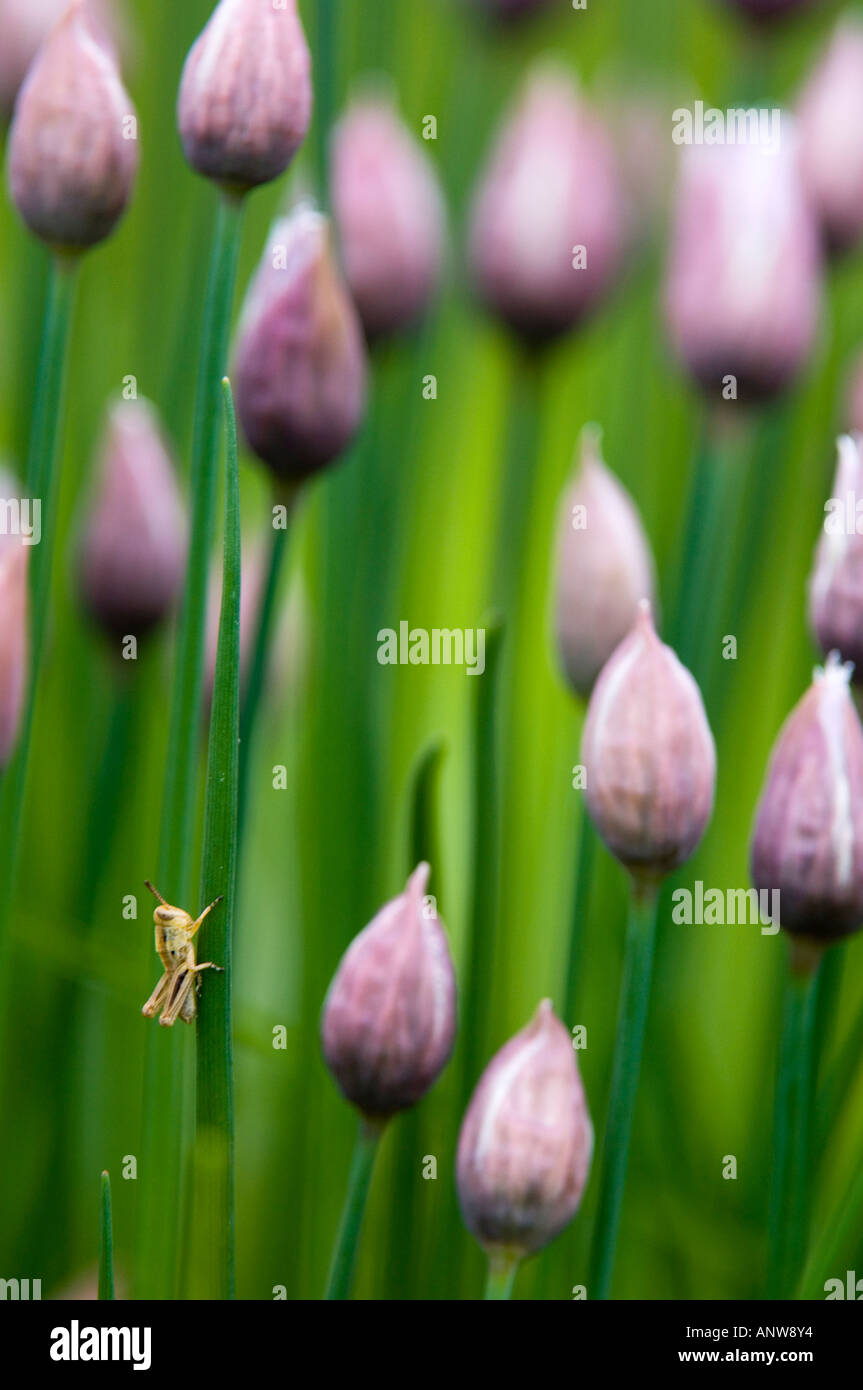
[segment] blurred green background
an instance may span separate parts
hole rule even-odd
[[[464,963],[471,877],[473,681],[459,668],[378,667],[378,626],[473,627],[485,623],[514,381],[512,343],[471,305],[460,256],[466,203],[495,126],[534,56],[556,51],[612,118],[629,98],[647,93],[670,136],[670,110],[699,96],[721,106],[736,98],[743,71],[765,101],[789,101],[825,39],[836,7],[827,6],[777,36],[752,67],[742,26],[710,0],[591,0],[583,13],[561,0],[545,18],[502,37],[486,31],[459,0],[340,0],[336,83],[340,101],[367,70],[391,73],[403,114],[415,133],[428,113],[439,121],[433,157],[449,200],[452,250],[444,300],[417,338],[376,352],[370,422],[350,458],[306,493],[281,601],[287,613],[252,771],[253,804],[242,872],[235,969],[238,1297],[320,1297],[346,1181],[355,1123],[320,1061],[316,1024],[325,990],[346,944],[408,876],[411,775],[429,742],[442,738],[433,889],[460,969]],[[123,1181],[124,1158],[143,1154],[142,1124],[188,1129],[191,1112],[142,1114],[145,1047],[180,1048],[190,1066],[193,1030],[154,1030],[139,1013],[158,976],[145,878],[155,874],[171,663],[169,633],[142,650],[135,669],[118,672],[77,606],[72,561],[105,403],[130,373],[163,412],[183,469],[188,458],[203,285],[215,206],[214,192],[184,166],[173,110],[182,62],[211,5],[132,0],[126,81],[140,114],[142,168],[133,207],[114,239],[87,258],[74,330],[63,460],[61,533],[48,658],[40,694],[16,905],[5,1054],[0,1060],[0,1277],[42,1278],[46,1297],[93,1273],[97,1253],[99,1170],[112,1171],[118,1278],[130,1290],[147,1172]],[[658,559],[664,614],[672,613],[700,404],[667,352],[660,308],[664,234],[658,230],[597,320],[553,350],[541,371],[538,453],[516,621],[506,633],[504,674],[511,703],[503,765],[503,862],[493,970],[481,983],[488,1002],[487,1056],[526,1022],[543,995],[560,1006],[581,801],[571,786],[583,712],[558,675],[550,635],[551,562],[557,503],[583,423],[602,424],[606,460],[636,497]],[[777,1029],[785,943],[751,928],[676,927],[664,910],[614,1292],[621,1298],[755,1298],[762,1289]],[[744,545],[757,551],[738,624],[738,661],[720,662],[707,703],[720,754],[716,818],[681,883],[747,887],[747,840],[771,742],[817,659],[805,624],[805,581],[830,482],[848,364],[863,335],[863,260],[856,255],[831,272],[819,352],[793,398],[752,425],[751,446],[738,461],[745,525],[724,537],[734,572]],[[478,1298],[484,1261],[459,1219],[452,1175],[463,1091],[461,1050],[417,1113],[394,1121],[383,1144],[359,1260],[359,1298]],[[863,1266],[863,1065],[863,940],[848,945],[820,1083],[812,1284]],[[0,207],[0,452],[17,464],[25,456],[47,264],[4,198]],[[603,849],[591,903],[578,1021],[588,1027],[588,1047],[578,1057],[600,1139],[618,997],[625,907],[625,877]],[[514,1296],[565,1299],[585,1277],[594,1183],[572,1228],[519,1274]],[[287,179],[251,198],[239,282],[246,285],[277,207],[312,175],[308,155]],[[186,1172],[157,1176],[180,1200],[165,1228],[163,1297],[175,1292]],[[268,524],[267,482],[252,459],[242,476],[245,538],[253,542]],[[438,376],[438,400],[421,398],[425,374]],[[438,1158],[437,1181],[422,1180],[423,1155]],[[738,1157],[737,1181],[722,1180],[723,1156]],[[126,894],[138,895],[137,921],[121,915]],[[314,1],[300,3],[314,49]],[[272,788],[274,766],[288,768],[288,790]],[[275,1026],[287,1027],[287,1049],[272,1047]],[[770,484],[752,512],[760,469]]]

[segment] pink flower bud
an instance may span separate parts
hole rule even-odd
[[[751,876],[757,889],[779,891],[779,923],[790,933],[826,943],[855,931],[863,921],[863,735],[849,690],[849,670],[833,653],[784,725],[775,744],[756,817],[751,854]]]
[[[336,267],[331,249],[327,218],[303,204],[273,228],[265,254],[249,292],[239,333],[234,380],[238,416],[251,449],[282,479],[296,482],[330,463],[347,448],[360,428],[366,407],[366,347],[356,310]]]
[[[367,335],[372,338],[408,329],[421,319],[438,288],[441,273],[445,227],[443,201],[431,163],[386,98],[367,97],[354,103],[336,128],[333,145],[332,190],[334,217],[338,231],[345,276]]]
[[[70,0],[0,0],[0,115],[7,117],[11,115],[15,100],[26,73],[48,33],[69,7]],[[93,17],[113,38],[117,26],[111,0],[86,0],[87,7]]]
[[[466,1112],[459,1136],[456,1175],[461,1208],[467,1227],[486,1251],[501,1251],[519,1258],[543,1248],[567,1226],[577,1212],[587,1179],[593,1148],[593,1129],[570,1035],[552,1010],[551,1000],[542,1001],[530,1023],[502,1047],[484,1070]]]
[[[81,0],[73,0],[63,19],[51,30],[28,73],[18,97],[9,138],[9,180],[11,195],[23,220],[34,234],[57,248],[88,248],[109,235],[127,207],[138,168],[137,122],[131,101],[123,86],[111,48],[101,30],[96,29]]]
[[[518,107],[506,122],[476,196],[472,216],[469,257],[478,294],[487,307],[527,340],[542,342],[553,338],[581,322],[608,292],[619,268],[625,239],[623,196],[610,140],[597,119],[574,90],[568,76],[544,67],[532,75]]]
[[[221,0],[189,54],[183,70],[178,101],[178,123],[186,159],[198,173],[240,192],[275,179],[287,168],[306,137],[311,113],[310,57],[295,0]]]
[[[102,449],[97,492],[82,537],[79,565],[83,602],[96,622],[112,637],[143,636],[168,615],[182,594],[186,555],[186,521],[172,465],[153,406],[143,400],[117,402],[109,413]]]
[[[863,437],[845,435],[838,440],[838,464],[832,496],[827,505],[825,519],[816,550],[815,562],[810,581],[809,604],[811,627],[824,655],[836,650],[845,661],[853,662],[858,680],[863,680],[863,536],[857,531],[857,503],[863,496]]]
[[[641,520],[629,494],[603,462],[600,451],[601,433],[596,427],[588,427],[582,432],[577,470],[563,497],[558,530],[556,599],[556,638],[561,662],[568,681],[580,696],[588,696],[603,666],[633,626],[641,599],[653,600],[655,584],[653,562]]]
[[[700,841],[713,811],[716,765],[714,744],[697,684],[672,650],[656,636],[648,602],[642,602],[633,628],[604,667],[591,697],[582,740],[581,759],[586,771],[586,804],[592,819],[608,848],[635,876],[659,880],[692,856]]]
[[[717,402],[727,396],[728,378],[734,378],[736,400],[757,400],[777,394],[802,370],[813,348],[818,324],[820,293],[818,238],[813,215],[803,193],[791,121],[782,113],[780,146],[775,150],[759,144],[694,145],[683,150],[666,295],[666,313],[673,345],[685,367]]]
[[[448,945],[432,899],[425,898],[430,866],[421,863],[409,880],[404,892],[385,906],[351,944],[341,962],[329,990],[322,1013],[321,1034],[324,1058],[344,1096],[366,1116],[385,1118],[418,1102],[433,1084],[451,1055],[456,1029],[456,983]]]
[[[849,249],[863,237],[863,149],[856,135],[863,124],[863,25],[858,18],[848,17],[838,24],[826,53],[812,74],[802,94],[798,114],[802,175],[806,191],[814,207],[828,248],[833,252]]]
[[[3,468],[0,472],[0,515],[5,520],[0,532],[0,770],[8,763],[16,742],[22,713],[26,686],[28,657],[28,563],[30,548],[9,521],[20,491],[14,479]]]
[[[863,433],[863,353],[858,353],[851,365],[846,384],[844,412],[844,422],[852,432]]]

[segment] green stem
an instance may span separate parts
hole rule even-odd
[[[489,1263],[487,1279],[484,1296],[484,1301],[510,1301],[513,1286],[518,1267],[518,1259],[514,1256],[502,1254],[492,1254],[489,1258]]]
[[[584,956],[584,945],[590,901],[590,893],[596,843],[596,832],[587,811],[583,809],[579,828],[576,873],[572,904],[568,959],[565,976],[566,990],[562,1017],[571,1027],[575,1018],[575,1011],[579,1003],[579,989]]]
[[[336,69],[338,14],[338,0],[317,0],[317,39],[314,69],[315,93],[315,135],[314,148],[319,206],[325,210],[329,207],[330,199],[329,176],[329,143],[335,108]]]
[[[219,973],[209,973],[200,999],[197,1033],[194,1241],[195,1257],[188,1270],[194,1296],[221,1299],[234,1297],[234,1124],[231,995],[232,976],[231,965],[237,866],[240,614],[241,558],[238,457],[234,411],[229,382],[224,381],[224,401],[227,439],[223,587],[209,743],[200,900],[204,905],[223,895],[225,905],[211,916],[206,957],[220,967]]]
[[[776,1089],[773,1144],[773,1167],[768,1226],[769,1243],[768,1298],[791,1298],[801,1274],[808,1241],[810,1200],[810,1127],[812,1108],[815,1025],[818,969],[797,970],[792,967],[786,987]]]
[[[384,1124],[361,1118],[351,1164],[347,1193],[331,1263],[325,1295],[326,1300],[347,1300],[350,1296],[361,1228],[377,1151]]]
[[[36,702],[46,634],[57,529],[60,482],[59,465],[69,341],[78,281],[78,260],[55,257],[52,264],[40,355],[25,485],[30,498],[41,501],[41,540],[29,556],[30,612],[29,669],[25,702],[16,751],[3,780],[3,829],[0,838],[0,932],[4,939],[13,892]]]
[[[110,1176],[106,1170],[101,1173],[100,1236],[99,1270],[98,1275],[98,1300],[115,1300],[113,1257],[113,1235]]]
[[[493,601],[508,618],[512,616],[522,576],[531,515],[530,503],[536,466],[539,434],[539,395],[541,359],[529,351],[519,349],[513,363],[508,414],[501,506],[498,524],[492,589]]]
[[[215,520],[222,417],[222,381],[226,364],[244,205],[243,201],[220,195],[208,276],[197,384],[190,483],[192,523],[185,593],[177,640],[164,790],[157,885],[176,905],[187,906],[191,897],[194,818],[200,754],[200,727],[209,561]],[[172,1262],[167,1251],[176,1244],[180,1197],[177,1176],[182,1167],[183,1048],[156,1027],[150,1029],[145,1064],[140,1209],[137,1228],[136,1297],[164,1297],[173,1287]]]
[[[266,583],[258,613],[251,665],[246,689],[242,700],[240,725],[239,804],[239,838],[242,842],[246,819],[252,744],[262,698],[270,653],[276,607],[276,597],[288,547],[288,526],[273,529]]]
[[[623,1201],[629,1148],[647,1017],[655,940],[658,895],[654,887],[647,888],[634,883],[632,888],[610,1097],[599,1181],[599,1195],[588,1285],[589,1296],[597,1300],[607,1299],[610,1293]]]

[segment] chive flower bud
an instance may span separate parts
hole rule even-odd
[[[639,879],[657,881],[691,858],[711,818],[714,799],[716,764],[714,744],[697,683],[672,650],[655,633],[649,602],[642,601],[634,626],[602,670],[591,697],[582,740],[581,759],[586,771],[585,801],[594,824],[611,852]]]
[[[305,203],[273,227],[265,254],[249,292],[240,328],[233,378],[238,415],[249,446],[282,481],[297,482],[332,462],[350,445],[359,429],[365,412],[367,385],[366,345],[356,310],[334,261],[328,219]]]
[[[838,23],[826,52],[807,82],[798,105],[798,120],[802,175],[806,191],[815,209],[827,247],[832,253],[851,249],[863,236],[863,151],[855,135],[863,123],[863,25],[858,18],[848,17]]]
[[[322,1012],[321,1035],[324,1058],[344,1097],[368,1118],[384,1119],[417,1103],[433,1084],[451,1055],[456,1029],[456,982],[448,945],[432,899],[425,898],[430,866],[422,862],[412,874],[403,893],[384,906],[348,948],[333,979]]]
[[[488,309],[529,343],[546,343],[580,323],[608,293],[619,269],[625,241],[624,198],[612,144],[605,130],[574,89],[567,74],[545,66],[531,74],[520,101],[502,129],[474,200],[468,257],[478,296]]]
[[[653,600],[655,585],[653,560],[641,520],[629,494],[603,462],[600,451],[602,431],[590,425],[582,432],[576,472],[563,497],[558,528],[555,615],[557,649],[566,678],[577,694],[588,697],[603,666],[633,626],[641,599]]]
[[[779,922],[788,933],[825,945],[858,929],[863,921],[863,734],[849,689],[850,669],[832,652],[823,669],[815,669],[813,683],[784,724],[774,747],[756,816],[751,852],[751,876],[756,889],[779,892]]]
[[[569,1032],[554,1014],[550,1000],[543,1000],[531,1021],[496,1053],[484,1071],[470,1101],[460,1130],[456,1167],[457,1188],[465,1224],[487,1253],[518,1259],[542,1249],[568,1225],[578,1210],[590,1167],[594,1134]]]
[[[390,101],[377,95],[355,100],[336,128],[333,141],[332,202],[345,276],[368,338],[372,339],[406,330],[421,320],[437,290],[441,275],[445,230],[443,199],[431,162],[405,126]]]
[[[241,193],[276,178],[287,168],[306,137],[311,115],[310,57],[295,0],[221,0],[189,53],[182,74],[178,103],[178,124],[186,160],[195,171],[231,190]]]
[[[781,141],[777,150],[753,143],[686,147],[682,153],[666,292],[666,316],[674,349],[687,371],[714,400],[733,399],[749,402],[771,398],[788,386],[806,364],[815,342],[820,304],[820,264],[818,231],[800,179],[798,153],[790,118],[782,112]]]
[[[142,399],[117,402],[109,412],[102,444],[97,491],[83,532],[79,558],[80,589],[85,608],[109,637],[144,636],[173,610],[182,592],[186,559],[186,519],[171,462],[154,407]]]
[[[857,532],[857,499],[863,495],[863,435],[843,435],[838,442],[838,463],[832,496],[827,505],[825,519],[816,550],[809,590],[809,608],[811,628],[824,655],[836,650],[844,661],[853,663],[857,679],[863,679],[863,536]]]
[[[7,764],[13,752],[19,729],[25,694],[28,656],[28,563],[30,547],[24,543],[24,538],[5,525],[0,537],[0,771]],[[18,496],[19,486],[5,469],[0,469],[0,504],[8,518]]]
[[[19,94],[9,137],[9,182],[12,199],[28,228],[46,243],[59,249],[78,250],[92,246],[109,236],[128,205],[138,166],[137,122],[132,104],[123,86],[112,51],[101,30],[97,29],[81,0],[73,0],[66,14],[48,35],[28,73]]]
[[[50,30],[68,9],[70,0],[0,0],[0,118],[10,118],[19,89],[29,68]],[[108,0],[85,0],[94,22],[101,24],[107,34],[113,35],[116,28],[114,11]]]

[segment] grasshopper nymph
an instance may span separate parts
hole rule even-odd
[[[207,969],[222,969],[211,962],[196,964],[195,958],[194,937],[208,914],[222,899],[222,894],[208,905],[196,920],[183,910],[169,905],[154,886],[148,880],[144,884],[160,903],[154,912],[156,950],[166,971],[142,1009],[143,1016],[151,1018],[161,1009],[160,1025],[172,1027],[178,1016],[187,1023],[191,1023],[197,1012],[196,996],[199,973]]]

